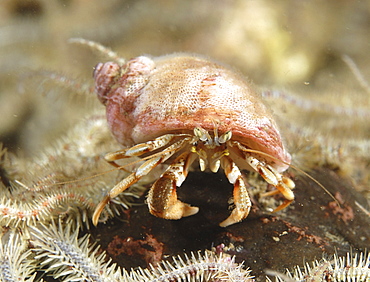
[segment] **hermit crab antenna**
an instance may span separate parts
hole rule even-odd
[[[360,84],[366,91],[370,93],[370,86],[359,69],[356,64],[349,56],[344,54],[343,56],[342,54],[342,59],[347,65],[350,69],[357,80]]]
[[[101,53],[118,63],[119,65],[123,65],[125,62],[125,60],[119,56],[116,52],[113,51],[109,48],[104,46],[99,43],[81,38],[70,38],[68,41],[68,43],[85,45],[89,46],[91,49],[96,50]]]

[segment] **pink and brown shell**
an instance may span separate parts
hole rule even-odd
[[[246,147],[251,149],[260,151],[285,162],[285,164],[269,160],[270,164],[280,172],[286,170],[291,160],[290,154],[285,150],[280,133],[270,111],[263,103],[260,96],[245,79],[234,71],[214,62],[201,57],[187,54],[176,54],[152,59],[144,55],[130,60],[123,66],[110,62],[97,64],[94,74],[98,96],[101,102],[106,106],[107,120],[113,134],[122,145],[129,146],[147,141],[168,133],[180,132],[191,133],[196,126],[212,132],[216,126],[220,135],[227,131],[232,131],[232,140],[238,141]]]

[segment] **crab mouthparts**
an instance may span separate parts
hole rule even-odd
[[[218,131],[216,127],[214,130],[214,137],[212,138],[208,131],[197,126],[194,130],[194,134],[198,139],[191,148],[191,152],[196,153],[199,157],[199,162],[201,171],[205,171],[208,166],[212,172],[216,173],[220,169],[221,157],[229,155],[229,152],[225,143],[230,140],[232,136],[232,132],[228,131],[218,137]]]

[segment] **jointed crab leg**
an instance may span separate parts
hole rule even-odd
[[[279,211],[287,207],[294,199],[294,194],[291,190],[295,188],[295,183],[291,179],[284,176],[275,169],[270,165],[263,162],[252,156],[248,153],[248,149],[238,142],[233,142],[231,146],[236,146],[242,154],[249,165],[252,168],[257,172],[264,178],[266,182],[274,186],[278,190],[276,191],[268,192],[261,196],[267,196],[274,195],[280,192],[284,196],[286,200],[282,204],[276,208],[273,212]]]
[[[294,187],[294,182],[287,178],[283,176],[272,167],[269,165],[267,165],[252,156],[248,156],[246,159],[249,165],[265,179],[268,183],[272,185],[284,196],[286,200],[279,206],[273,212],[279,211],[283,209],[288,206],[294,199],[294,193],[291,191]],[[270,195],[271,194],[266,194],[263,196]]]
[[[191,135],[185,134],[167,134],[159,137],[153,140],[151,140],[145,143],[141,143],[129,148],[128,148],[114,152],[109,153],[104,156],[105,160],[111,164],[116,167],[120,167],[121,166],[114,161],[121,159],[136,156],[140,156],[144,154],[161,148],[167,145],[173,140],[178,137],[188,137]]]
[[[146,175],[159,164],[164,162],[185,145],[185,144],[190,142],[192,138],[188,137],[176,142],[167,148],[162,152],[158,155],[154,156],[148,160],[138,167],[136,171],[132,173],[112,188],[110,192],[103,199],[98,205],[95,210],[92,219],[94,225],[97,225],[99,217],[104,208],[109,202],[113,198],[124,191],[129,187],[138,181],[144,176]]]
[[[225,227],[238,222],[242,220],[248,216],[251,207],[251,203],[246,186],[239,169],[233,161],[228,157],[226,156],[221,159],[221,164],[230,183],[234,184],[233,199],[235,207],[229,217],[218,225],[222,226],[220,227]]]
[[[189,152],[184,152],[172,163],[162,175],[153,185],[149,192],[147,201],[149,206],[150,213],[158,217],[169,219],[179,219],[183,217],[192,215],[197,213],[199,209],[198,207],[192,207],[188,204],[184,203],[177,199],[176,187],[179,187],[187,177],[189,167],[197,157],[196,154]]]

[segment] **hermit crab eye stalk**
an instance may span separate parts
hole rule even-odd
[[[213,146],[212,145],[218,146],[225,143],[230,140],[232,136],[232,132],[230,131],[225,132],[224,134],[219,137],[218,134],[218,130],[216,127],[214,130],[214,137],[212,138],[208,131],[202,128],[198,127],[197,127],[195,128],[194,129],[194,134],[200,141],[205,142],[206,146],[207,145]]]
[[[228,131],[226,132],[218,138],[218,142],[221,144],[225,143],[230,140],[231,140],[232,136],[232,132],[230,131]]]
[[[212,141],[212,139],[208,132],[209,131],[204,130],[203,128],[197,127],[195,128],[194,129],[194,134],[200,141],[205,142],[211,143]]]

